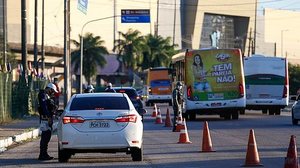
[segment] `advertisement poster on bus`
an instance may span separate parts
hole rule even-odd
[[[190,91],[190,100],[197,101],[224,100],[235,99],[240,97],[241,89],[240,85],[244,86],[244,82],[242,62],[241,54],[240,50],[236,49],[217,49],[215,50],[196,50],[186,53],[186,67],[188,68],[186,72],[186,84]]]

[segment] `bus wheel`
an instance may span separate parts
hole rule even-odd
[[[229,114],[225,114],[224,117],[225,120],[230,120],[231,118],[231,113],[227,113]]]
[[[146,104],[146,106],[150,106],[150,103],[148,101],[144,104]]]
[[[190,121],[195,121],[196,119],[196,114],[197,113],[193,112],[189,114],[189,117]]]
[[[267,111],[267,109],[263,109],[262,112],[263,114],[267,114],[268,109]]]
[[[236,111],[232,113],[232,119],[237,120],[239,117],[239,111]]]
[[[239,109],[239,113],[242,115],[246,114],[245,113],[245,109],[241,109],[240,111]]]
[[[276,108],[274,109],[275,115],[280,115],[281,111],[281,109],[280,108]]]

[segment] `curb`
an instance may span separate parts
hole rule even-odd
[[[37,128],[31,131],[25,132],[21,134],[14,135],[5,139],[1,140],[0,141],[0,153],[1,153],[7,150],[7,148],[15,143],[19,143],[26,140],[31,139],[37,138],[37,137],[41,135],[41,132],[39,128]],[[57,123],[56,121],[53,125],[53,130],[54,132],[57,128]]]

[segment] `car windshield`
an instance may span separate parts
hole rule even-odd
[[[71,104],[70,111],[81,110],[129,110],[129,105],[126,98],[124,97],[81,97],[79,98],[74,98]]]
[[[138,96],[135,90],[131,89],[116,89],[115,88],[116,92],[121,93],[126,93],[130,99],[134,99]]]

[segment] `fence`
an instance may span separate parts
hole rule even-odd
[[[0,123],[7,121],[11,119],[12,109],[11,102],[12,94],[11,89],[12,91],[12,74],[7,72],[0,72]]]
[[[43,78],[39,78],[33,75],[29,75],[25,77],[20,76],[18,81],[12,81],[12,74],[8,73],[0,72],[0,123],[6,122],[14,118],[22,118],[27,115],[32,115],[37,114],[38,104],[37,96],[40,89],[44,88],[49,81]]]

